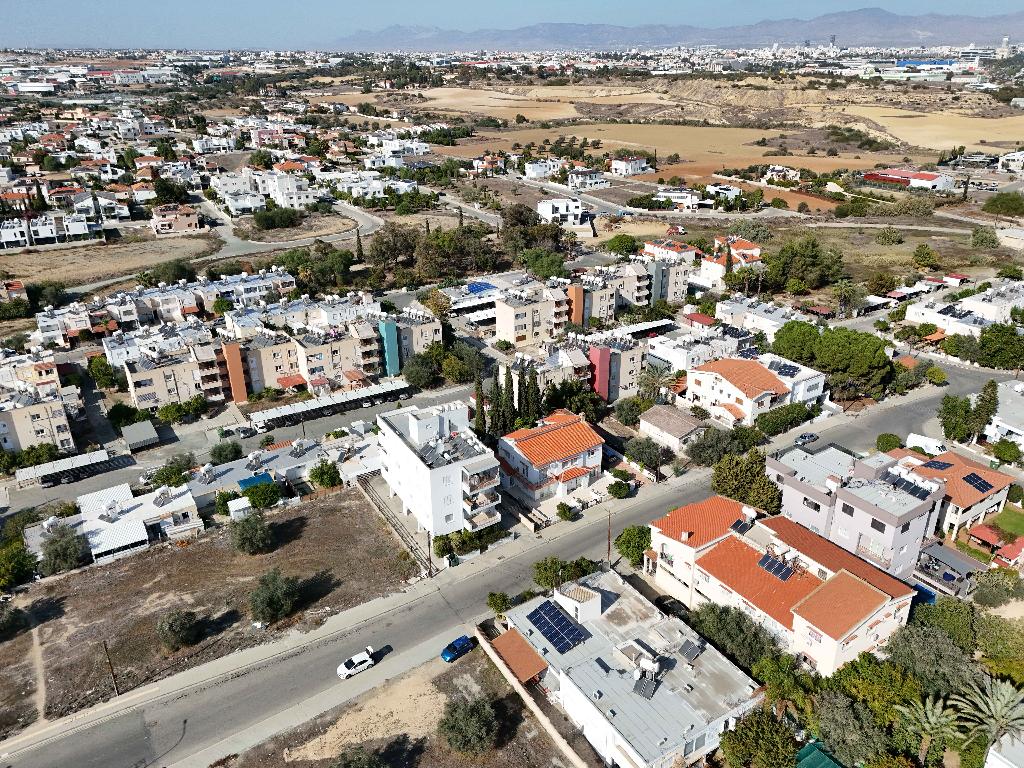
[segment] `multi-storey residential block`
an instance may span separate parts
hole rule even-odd
[[[377,417],[382,476],[389,486],[391,494],[399,497],[406,513],[414,516],[420,528],[436,536],[464,530],[475,531],[497,524],[502,519],[496,507],[500,500],[498,462],[493,453],[479,441],[470,429],[468,406],[460,401],[426,408],[413,406],[381,414]]]
[[[151,357],[147,355],[123,364],[132,405],[137,408],[154,411],[166,405],[183,403],[197,396],[201,396],[209,402],[219,402],[225,399],[228,380],[227,364],[221,349],[212,345],[197,345],[189,347],[180,353]]]
[[[64,406],[58,394],[42,395],[35,391],[0,388],[0,447],[5,451],[20,451],[40,444],[54,444],[63,452],[74,452],[75,448]]]
[[[715,317],[725,323],[757,333],[764,333],[769,342],[773,341],[778,331],[789,321],[813,322],[811,317],[792,309],[760,301],[755,298],[746,297],[739,293],[730,298],[721,300],[716,304]]]
[[[537,287],[533,288],[510,289],[494,301],[495,313],[495,337],[518,346],[536,345],[559,336],[565,328],[569,314],[569,302],[564,289],[557,287]]]

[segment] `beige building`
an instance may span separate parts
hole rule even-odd
[[[196,345],[180,353],[155,357],[144,356],[139,359],[124,363],[124,370],[132,403],[136,408],[154,410],[171,403],[182,403],[198,395],[203,396],[208,402],[218,402],[224,400],[227,387],[227,368],[221,349],[210,345]]]
[[[509,342],[518,347],[536,345],[559,336],[564,330],[569,314],[569,300],[563,288],[544,288],[529,290],[511,290],[495,301],[495,338]]]
[[[0,448],[7,452],[20,451],[37,445],[49,443],[56,445],[61,452],[75,452],[75,447],[63,404],[58,398],[43,398],[27,392],[0,391]]]
[[[198,211],[190,206],[170,204],[159,206],[153,209],[150,224],[152,230],[155,235],[199,233],[200,228]]]

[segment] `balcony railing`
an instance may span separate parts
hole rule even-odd
[[[482,493],[477,495],[463,500],[463,506],[466,512],[471,513],[496,505],[500,500],[500,495],[497,493]]]
[[[464,519],[464,529],[471,531],[476,531],[500,523],[501,519],[501,515],[499,511],[495,509],[489,509],[474,514]]]
[[[492,473],[480,474],[473,475],[463,479],[463,488],[467,493],[475,494],[483,490],[496,486],[500,479],[499,475],[496,471]]]
[[[879,551],[859,544],[856,548],[856,553],[860,556],[884,567],[887,568],[892,564],[891,550]]]

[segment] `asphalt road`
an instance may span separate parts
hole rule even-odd
[[[424,596],[400,610],[247,673],[188,693],[174,700],[145,705],[78,732],[71,731],[40,748],[18,756],[8,764],[20,768],[51,768],[62,764],[79,768],[140,768],[150,766],[190,765],[187,758],[220,742],[226,735],[249,728],[332,687],[349,685],[352,681],[339,681],[333,672],[340,661],[369,644],[378,649],[386,644],[394,650],[378,665],[377,673],[391,677],[406,671],[400,655],[425,639],[486,616],[485,596],[492,591],[515,593],[531,585],[532,563],[549,555],[571,558],[584,555],[597,559],[606,557],[607,529],[605,521],[597,517],[574,528],[572,535],[543,543],[497,564],[464,565],[457,581]],[[665,512],[667,507],[697,500],[707,494],[704,483],[695,483],[678,492],[665,487],[616,515],[613,523],[615,534],[626,525],[644,523]]]

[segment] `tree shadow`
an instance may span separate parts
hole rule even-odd
[[[275,548],[283,546],[295,541],[301,536],[307,524],[308,520],[307,516],[299,516],[294,518],[270,523],[269,528],[271,534],[273,538]]]
[[[296,610],[302,610],[310,607],[331,593],[336,587],[340,586],[341,581],[335,578],[331,570],[324,569],[303,580],[299,584],[299,597]]]
[[[496,746],[500,748],[510,743],[515,737],[524,719],[523,714],[523,703],[517,694],[512,693],[499,699],[493,700],[492,704],[498,724],[498,730],[496,736]]]
[[[35,624],[40,625],[44,624],[50,621],[62,618],[65,612],[64,607],[65,600],[64,596],[56,597],[49,596],[36,599],[29,605],[26,612]]]
[[[383,762],[390,768],[416,768],[426,748],[426,739],[422,737],[414,740],[407,735],[403,734],[384,746],[378,753]]]
[[[242,617],[241,613],[236,609],[232,608],[227,610],[215,617],[211,616],[205,617],[200,621],[200,637],[202,641],[216,636],[222,633],[240,621]]]

